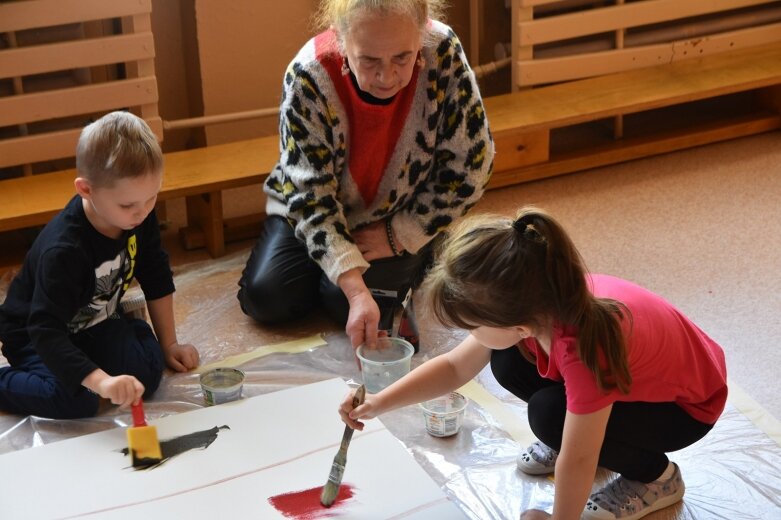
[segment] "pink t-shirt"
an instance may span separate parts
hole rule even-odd
[[[571,327],[554,327],[549,358],[533,338],[525,340],[526,347],[536,355],[538,370],[541,376],[565,383],[568,411],[578,414],[592,413],[617,401],[638,402],[675,402],[695,419],[707,424],[714,424],[725,407],[727,392],[725,358],[722,348],[672,305],[661,297],[630,282],[610,276],[594,274],[589,276],[594,296],[611,298],[626,305],[632,316],[631,331],[628,321],[624,319],[624,332],[630,334],[627,344],[632,385],[627,395],[615,389],[603,394],[598,388],[594,374],[582,363],[577,354],[575,330]]]

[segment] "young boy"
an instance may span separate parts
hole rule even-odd
[[[197,367],[200,357],[194,345],[177,343],[173,309],[174,284],[166,253],[161,247],[158,224],[153,208],[162,183],[163,155],[153,133],[143,120],[127,112],[113,112],[84,128],[79,139],[76,157],[78,176],[74,181],[77,194],[40,233],[27,255],[21,270],[10,285],[5,302],[0,307],[0,338],[3,354],[11,365],[0,368],[0,411],[54,418],[76,418],[96,415],[100,396],[124,408],[157,390],[165,364],[180,372]],[[119,315],[119,301],[135,276],[146,298],[154,333],[145,321]]]

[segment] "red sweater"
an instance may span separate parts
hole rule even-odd
[[[414,98],[418,72],[417,66],[409,83],[404,89],[397,93],[389,104],[385,105],[370,103],[361,98],[349,74],[342,75],[342,58],[335,50],[335,35],[333,31],[327,31],[320,34],[315,38],[316,56],[328,73],[347,114],[350,129],[349,162],[349,171],[367,207],[373,202],[383,175],[399,138]]]

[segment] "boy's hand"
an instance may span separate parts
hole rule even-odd
[[[95,390],[101,397],[109,399],[113,404],[118,405],[123,409],[138,401],[142,396],[144,392],[144,387],[141,382],[133,376],[129,375],[121,375],[119,376],[110,376],[103,379],[99,382]]]
[[[196,368],[199,363],[199,354],[196,348],[191,344],[180,344],[175,342],[164,349],[164,355],[168,366],[178,372],[184,372]]]

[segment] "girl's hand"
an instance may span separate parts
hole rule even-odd
[[[184,344],[180,345],[177,341],[164,348],[164,354],[167,365],[174,370],[178,372],[184,372],[196,368],[199,363],[199,354],[196,348],[191,344]]]
[[[543,511],[534,509],[535,510],[528,510],[522,513],[519,520],[543,520],[550,519],[551,515]]]
[[[356,244],[366,261],[371,261],[377,259],[390,257],[394,256],[389,244],[385,221],[383,220],[368,225],[350,232]],[[398,242],[394,241],[398,247]]]
[[[355,392],[354,390],[345,397],[339,409],[339,413],[341,418],[347,425],[356,430],[362,431],[365,425],[358,419],[370,419],[374,418],[380,413],[376,401],[376,395],[366,393],[364,403],[354,408],[352,403]]]

